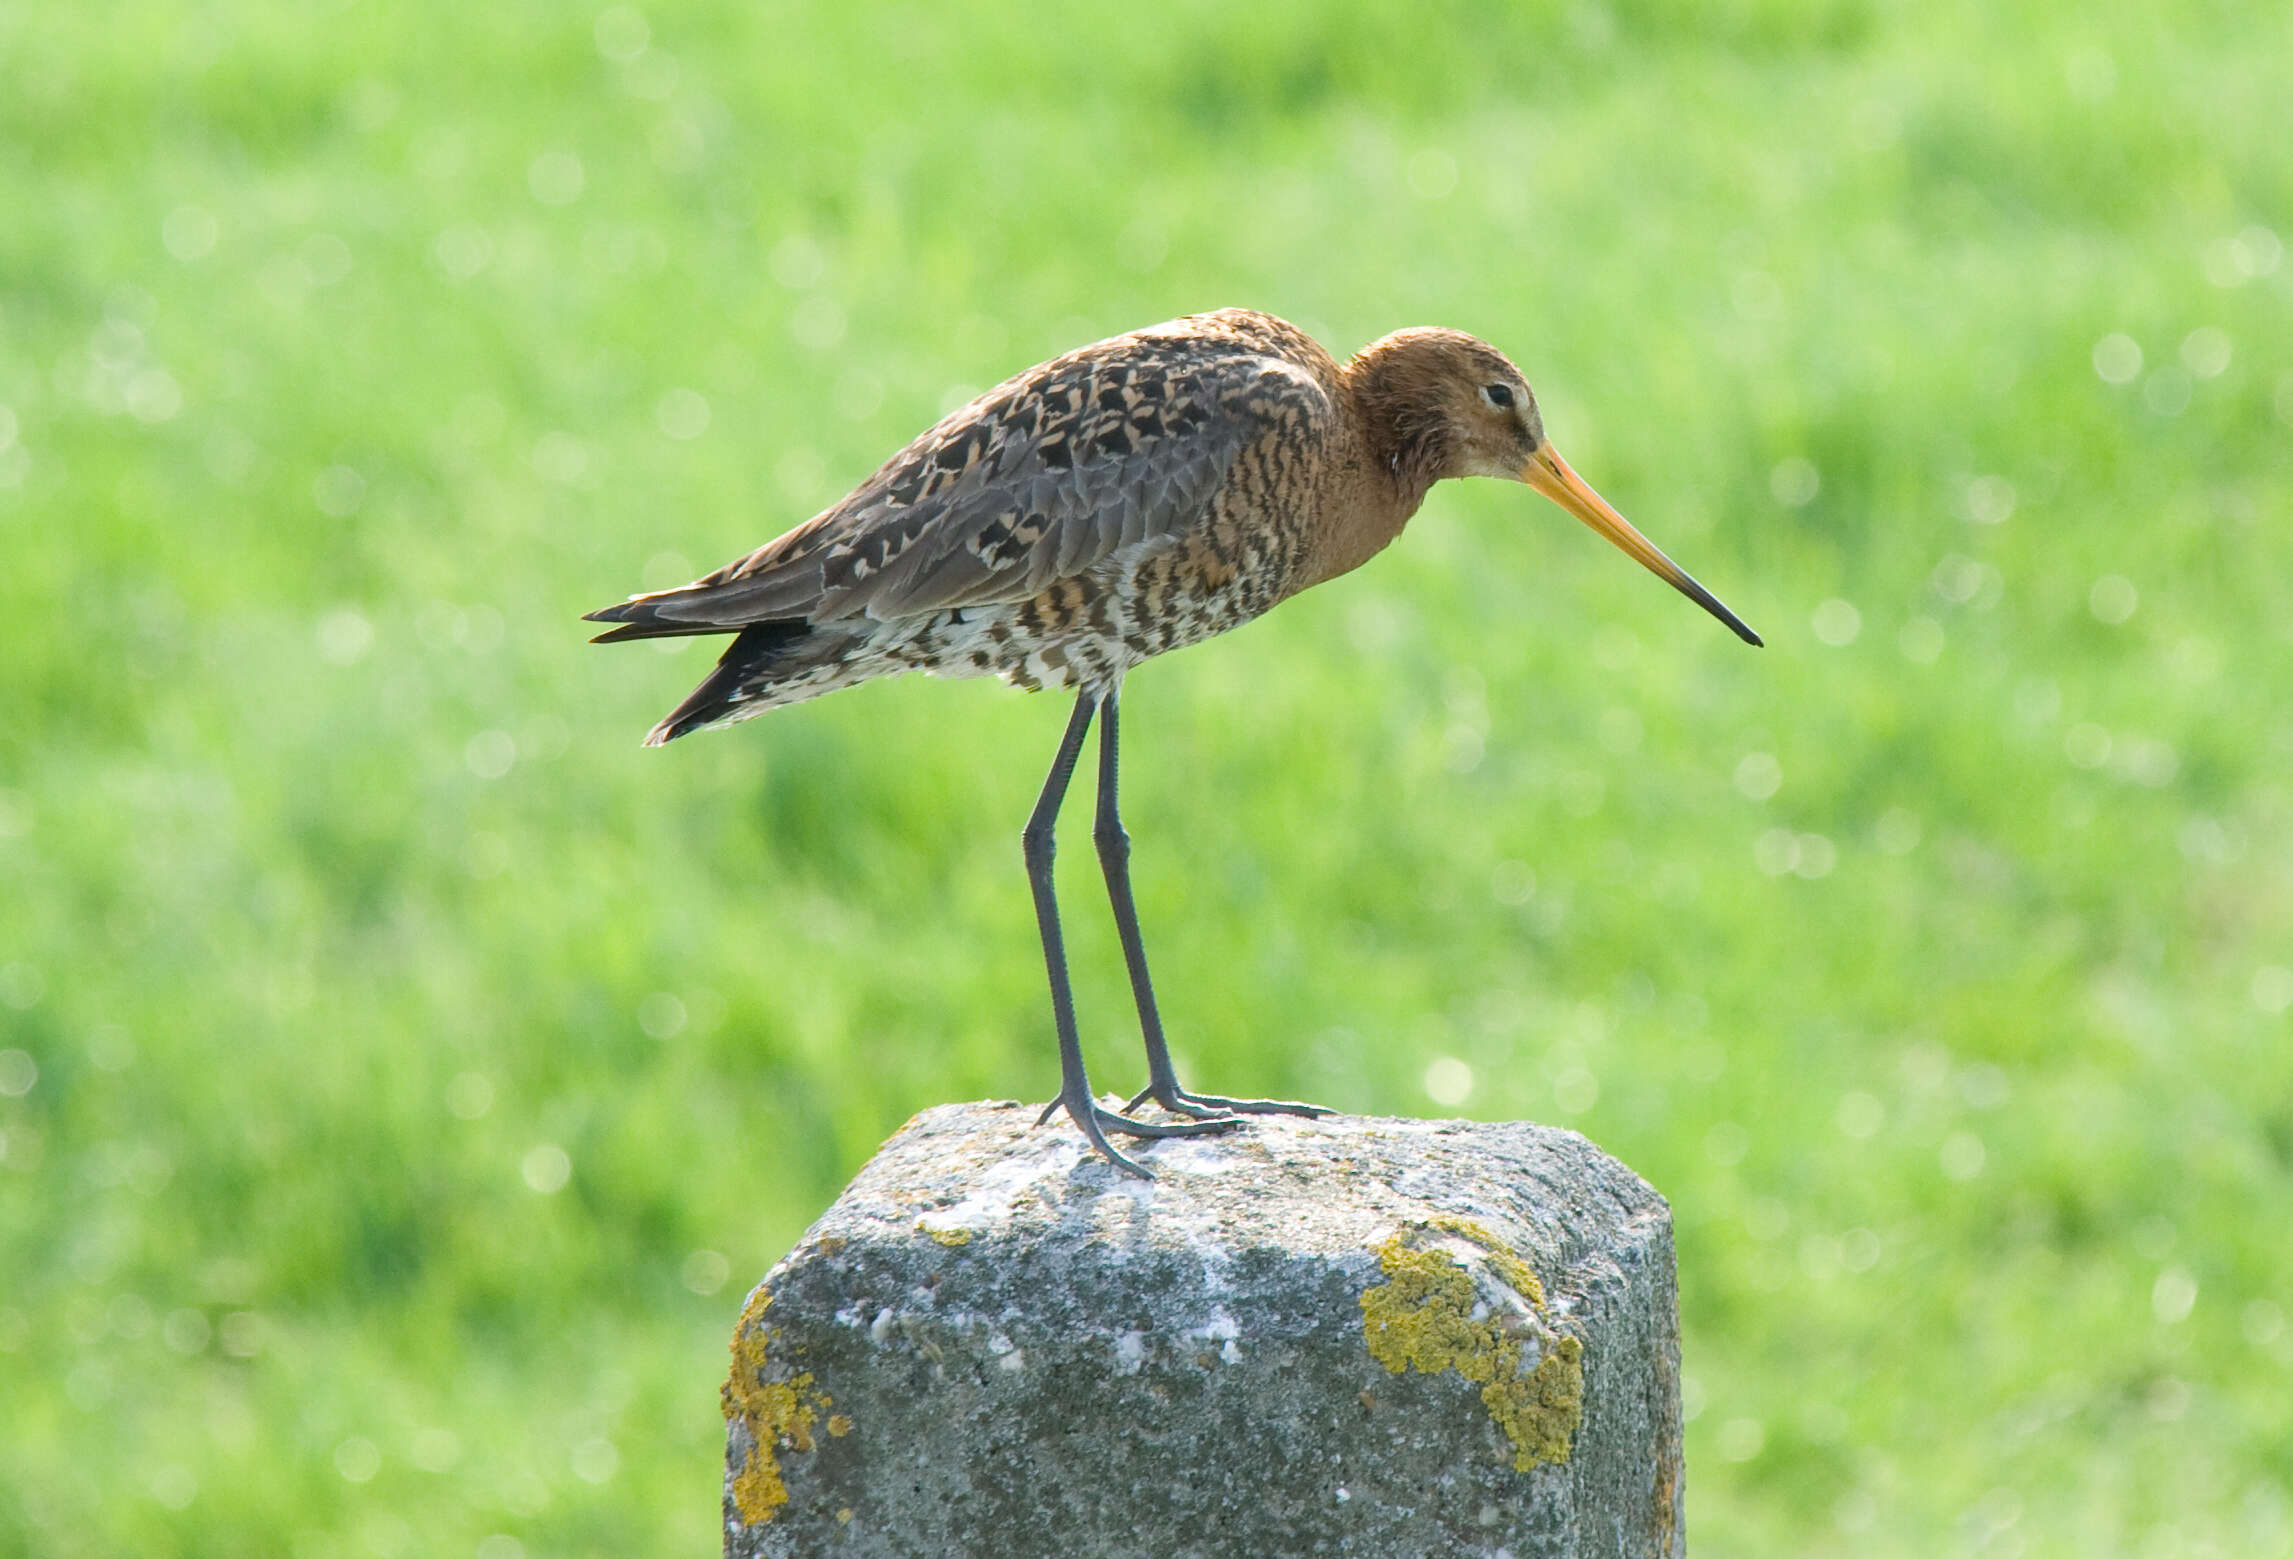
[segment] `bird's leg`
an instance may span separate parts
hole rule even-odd
[[[1060,1049],[1062,1084],[1060,1093],[1039,1119],[1038,1125],[1063,1107],[1096,1149],[1118,1168],[1152,1179],[1150,1170],[1115,1150],[1105,1138],[1109,1128],[1140,1138],[1190,1136],[1229,1128],[1240,1123],[1230,1118],[1196,1120],[1175,1126],[1142,1122],[1102,1108],[1093,1096],[1081,1052],[1054,893],[1055,822],[1098,700],[1087,690],[1078,696],[1075,710],[1034,809],[1023,832],[1024,852],[1045,956]]]
[[[1129,878],[1130,841],[1118,814],[1118,694],[1110,691],[1100,703],[1099,778],[1094,836],[1130,978],[1143,1035],[1150,1075],[1150,1084],[1124,1107],[1131,1111],[1150,1098],[1170,1112],[1206,1121],[1237,1113],[1280,1113],[1313,1116],[1332,1113],[1323,1107],[1272,1100],[1238,1100],[1188,1093],[1180,1087],[1169,1055],[1148,970]]]

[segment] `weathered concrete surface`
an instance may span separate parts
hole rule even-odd
[[[1669,1209],[1655,1191],[1576,1133],[1537,1126],[1354,1118],[1257,1120],[1234,1134],[1148,1147],[1152,1184],[1116,1174],[1063,1125],[1032,1129],[1034,1107],[980,1103],[927,1110],[896,1135],[750,1298],[736,1333],[727,1409],[726,1553],[741,1556],[1202,1556],[1679,1556],[1683,1551],[1675,1273]]]

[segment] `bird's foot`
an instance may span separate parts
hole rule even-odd
[[[1199,1120],[1256,1114],[1283,1114],[1314,1118],[1337,1113],[1330,1108],[1308,1103],[1273,1100],[1243,1100],[1193,1093],[1173,1085],[1161,1088],[1151,1084],[1124,1105],[1125,1112],[1134,1110],[1150,1099],[1171,1113]]]
[[[1207,1113],[1177,1124],[1140,1122],[1121,1112],[1109,1110],[1090,1097],[1070,1098],[1064,1093],[1046,1106],[1035,1123],[1040,1127],[1063,1109],[1083,1132],[1091,1145],[1115,1167],[1145,1179],[1154,1179],[1151,1169],[1115,1149],[1106,1138],[1108,1130],[1146,1140],[1207,1135],[1232,1129],[1243,1124],[1236,1116]]]

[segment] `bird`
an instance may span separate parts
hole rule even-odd
[[[1472,476],[1519,482],[1558,504],[1757,647],[1759,636],[1597,495],[1552,448],[1527,379],[1501,351],[1464,331],[1419,326],[1389,333],[1341,363],[1303,329],[1265,312],[1234,308],[1187,316],[1097,341],[1017,374],[941,418],[830,508],[687,586],[636,595],[584,618],[615,625],[592,642],[731,635],[715,669],[644,738],[652,747],[888,675],[993,676],[1025,690],[1073,689],[1073,708],[1021,840],[1048,978],[1062,1079],[1038,1126],[1063,1109],[1095,1150],[1119,1170],[1151,1179],[1151,1169],[1109,1142],[1110,1132],[1141,1142],[1233,1130],[1250,1114],[1327,1115],[1322,1106],[1190,1092],[1178,1084],[1155,998],[1130,885],[1130,842],[1118,808],[1119,697],[1126,675],[1146,660],[1238,627],[1299,592],[1354,570],[1396,539],[1438,481]],[[1099,724],[1095,841],[1143,1035],[1148,1084],[1117,1110],[1095,1097],[1082,1057],[1053,882],[1056,822],[1093,720]],[[1150,1098],[1173,1120],[1136,1118]]]

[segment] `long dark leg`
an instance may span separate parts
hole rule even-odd
[[[1042,1118],[1063,1107],[1095,1148],[1117,1167],[1150,1179],[1151,1171],[1112,1148],[1105,1136],[1108,1127],[1138,1138],[1186,1136],[1227,1129],[1239,1123],[1230,1118],[1193,1120],[1179,1126],[1139,1122],[1100,1107],[1092,1093],[1081,1052],[1054,893],[1055,822],[1097,704],[1093,693],[1079,694],[1075,709],[1037,803],[1023,832],[1024,851],[1047,967],[1062,1068],[1062,1090]]]
[[[1150,1077],[1149,1085],[1124,1107],[1133,1110],[1150,1097],[1168,1111],[1201,1120],[1234,1113],[1280,1113],[1313,1116],[1332,1113],[1323,1107],[1272,1100],[1238,1100],[1188,1093],[1178,1084],[1165,1040],[1148,969],[1129,878],[1130,840],[1120,820],[1118,806],[1118,694],[1111,692],[1100,702],[1099,776],[1094,836],[1142,1027]]]

